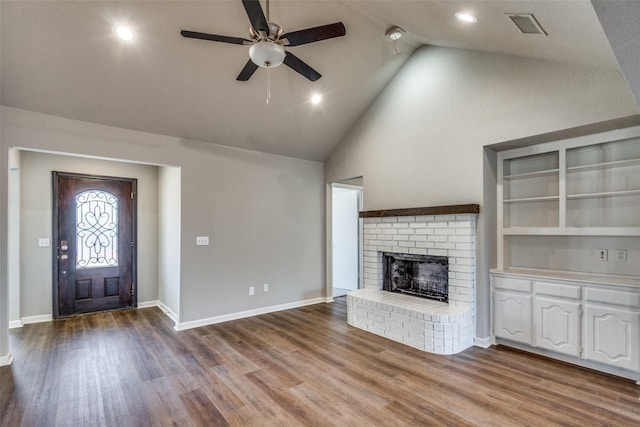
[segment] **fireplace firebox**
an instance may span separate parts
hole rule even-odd
[[[383,290],[432,299],[448,303],[448,258],[444,256],[436,256],[409,254],[383,253]]]

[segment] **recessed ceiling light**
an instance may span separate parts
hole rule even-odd
[[[469,23],[475,23],[479,20],[473,15],[469,13],[465,12],[458,12],[454,14],[456,15],[455,16],[458,20]]]
[[[317,105],[321,103],[323,98],[321,97],[323,96],[317,93],[316,93],[314,94],[313,94],[310,100],[313,105]]]
[[[133,40],[135,38],[135,34],[132,29],[128,26],[124,25],[117,25],[115,28],[115,33],[120,40],[128,42]]]

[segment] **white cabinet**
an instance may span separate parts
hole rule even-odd
[[[580,356],[580,303],[573,301],[567,301],[555,298],[540,296],[535,296],[533,300],[534,326],[535,333],[534,338],[534,345],[538,347],[543,348],[557,352],[576,356]]]
[[[495,307],[494,327],[496,336],[506,338],[510,340],[528,344],[531,344],[531,296],[502,291],[495,291],[494,295]]]
[[[547,281],[534,281],[533,310],[533,323],[534,335],[533,344],[538,347],[573,356],[580,356],[581,308],[580,300],[582,293],[581,287],[572,285],[552,283]]]
[[[494,331],[496,336],[522,343],[531,344],[532,337],[531,320],[531,281],[514,278],[494,277],[493,281],[494,293],[493,297],[494,303]]]
[[[585,320],[585,358],[621,368],[633,370],[640,370],[640,292],[597,289],[586,289]]]
[[[585,358],[591,360],[630,370],[640,370],[640,313],[624,309],[602,306],[594,306],[587,304],[585,308],[586,326]]]
[[[497,343],[514,346],[619,375],[640,379],[640,282],[633,279],[621,279],[622,285],[592,281],[563,279],[553,279],[550,271],[546,277],[536,276],[526,276],[493,271],[491,279],[492,289],[493,333]]]

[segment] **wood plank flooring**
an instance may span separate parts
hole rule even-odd
[[[0,368],[0,426],[418,426],[543,426],[547,425],[590,426],[640,426],[640,387],[634,382],[502,347],[473,348],[454,356],[431,355],[348,326],[344,298],[335,303],[316,305],[179,332],[172,330],[170,320],[157,308],[101,313],[13,329],[10,334],[14,365]]]

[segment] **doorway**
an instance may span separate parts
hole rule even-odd
[[[362,226],[362,221],[359,217],[359,213],[362,207],[362,186],[335,183],[331,185],[332,195],[332,292],[334,297],[345,296],[349,291],[361,288],[362,266],[361,260]]]
[[[136,201],[137,179],[131,179],[53,172],[53,240],[55,245],[53,256],[53,313],[56,318],[91,312],[110,310],[136,306]]]

